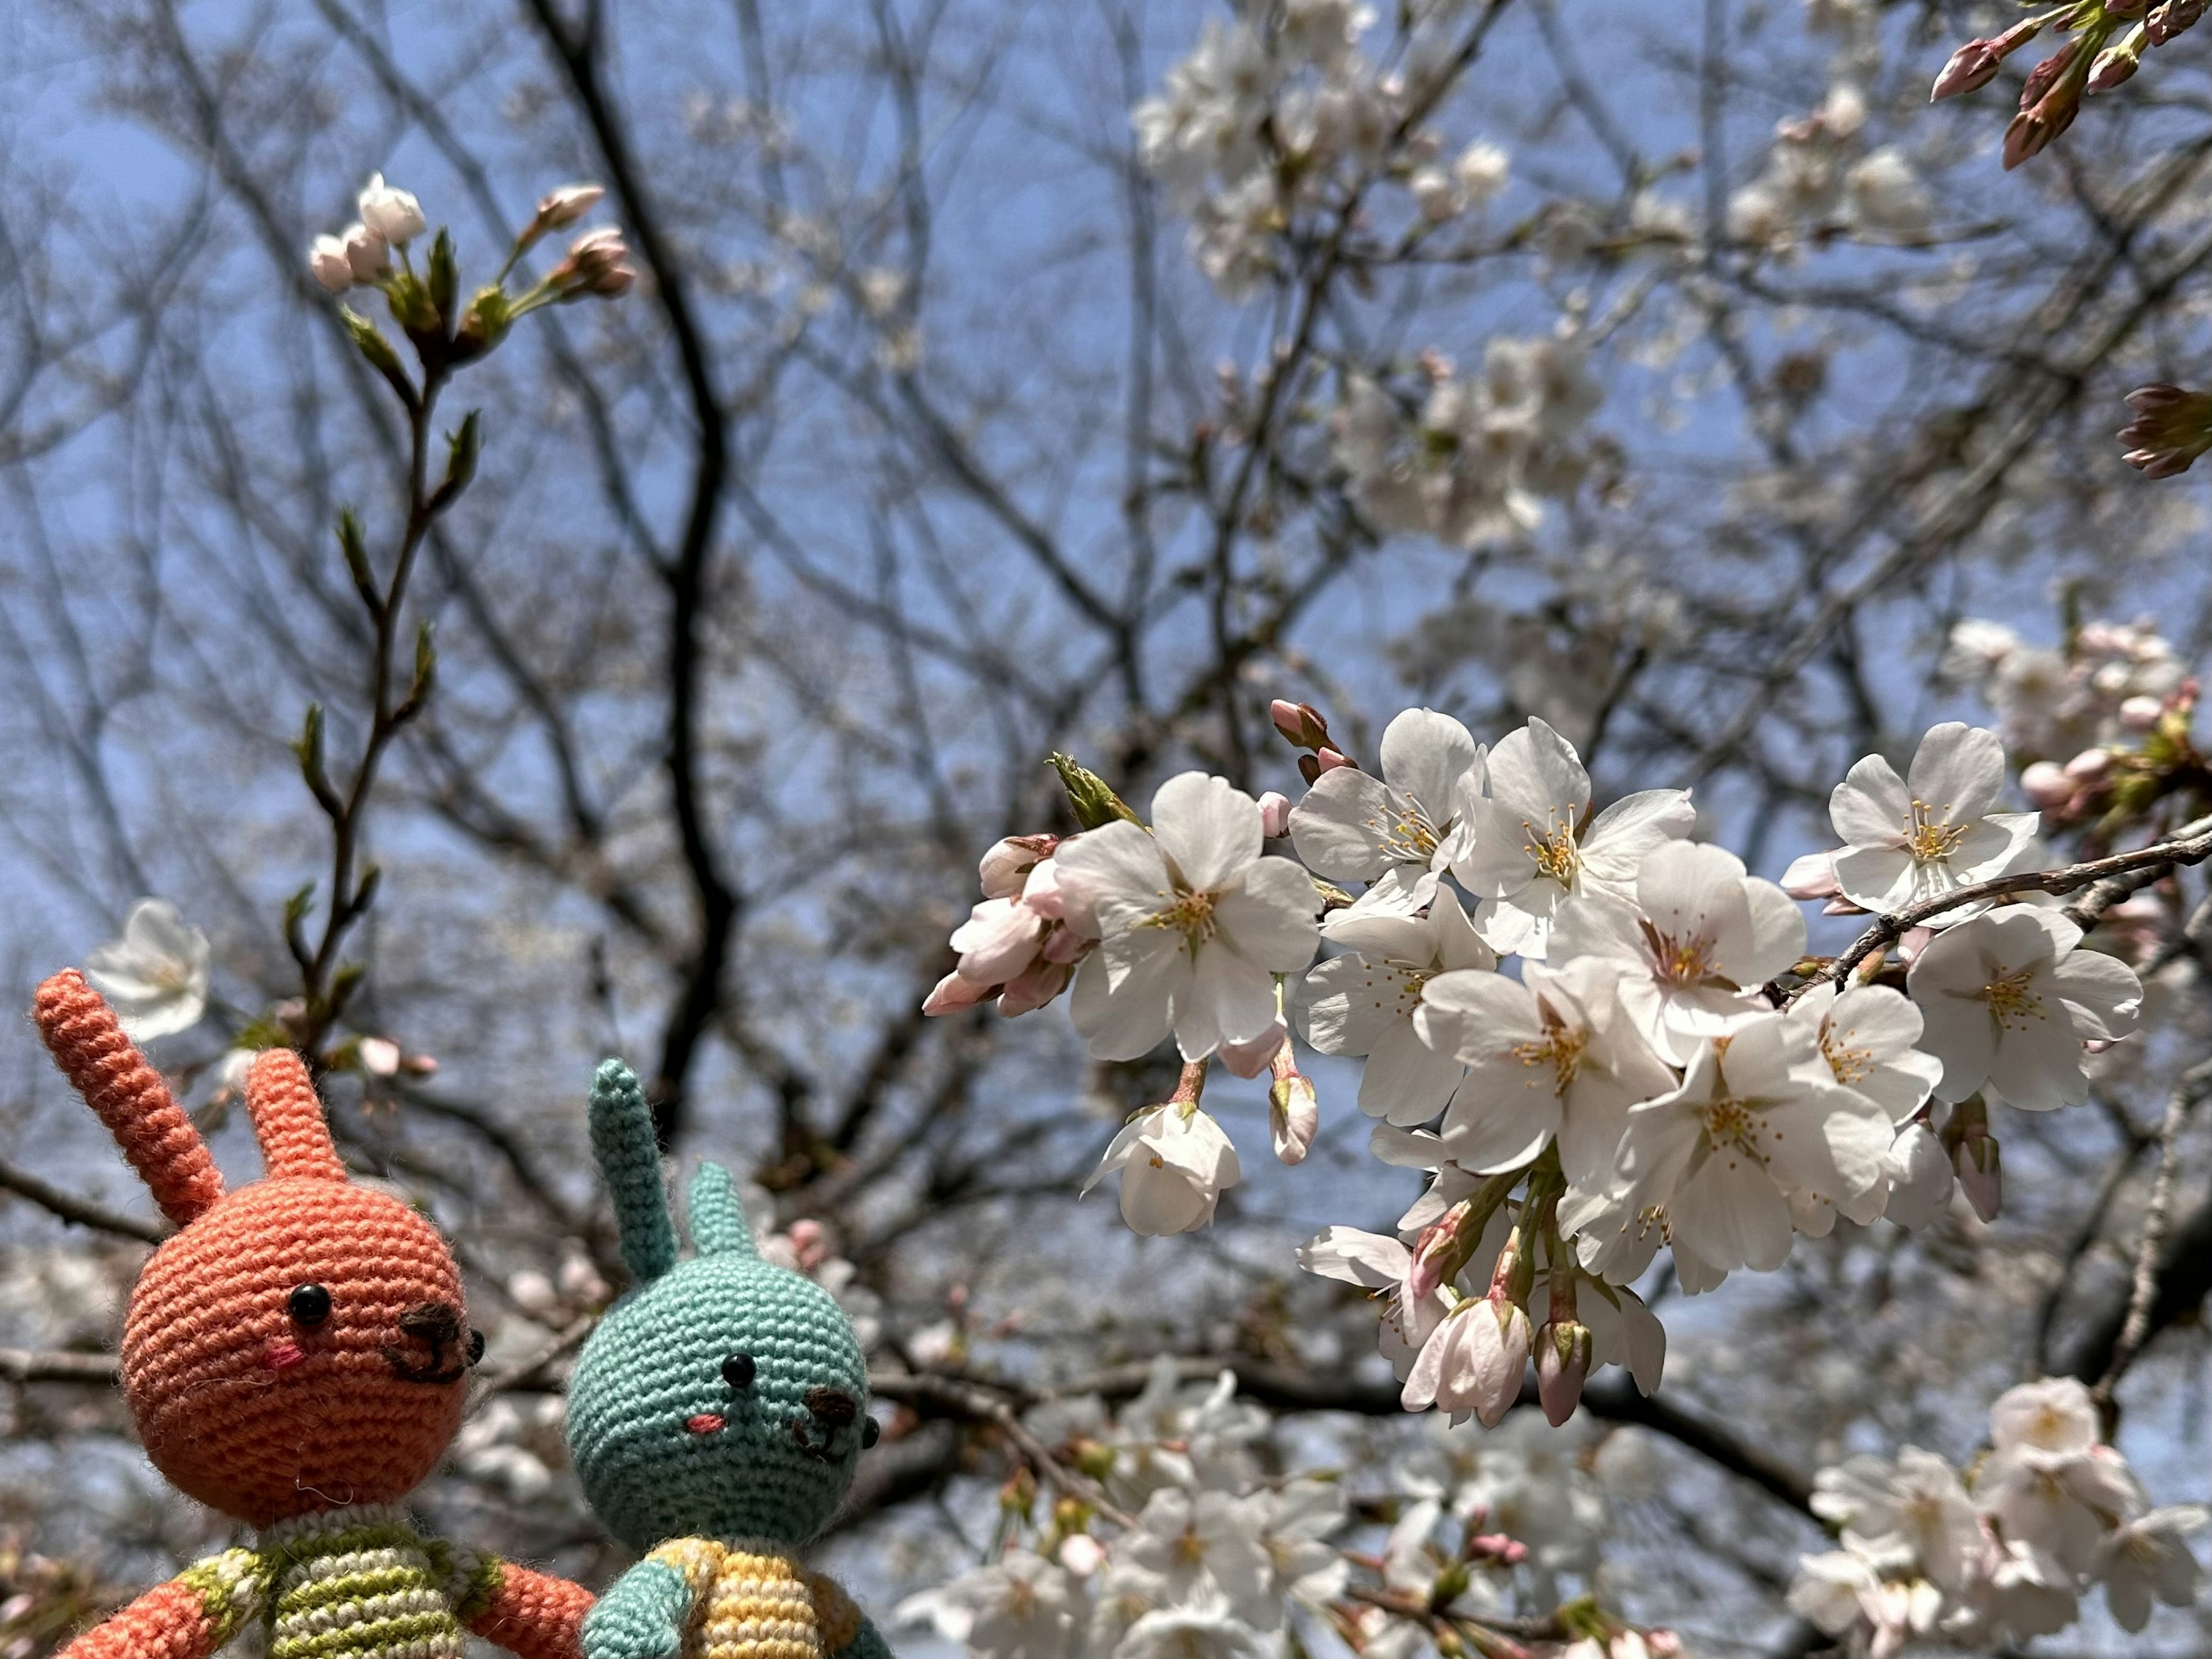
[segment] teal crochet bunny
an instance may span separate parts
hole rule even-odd
[[[610,1059],[596,1074],[588,1112],[593,1152],[613,1198],[622,1253],[636,1283],[609,1311],[579,1356],[568,1390],[567,1429],[572,1460],[589,1503],[615,1536],[645,1556],[599,1601],[583,1626],[585,1659],[891,1659],[882,1637],[836,1584],[800,1565],[797,1551],[826,1526],[848,1491],[861,1448],[874,1442],[862,1352],[849,1321],[829,1294],[806,1278],[760,1258],[728,1172],[703,1163],[690,1189],[690,1226],[697,1255],[679,1263],[648,1108],[631,1069]]]

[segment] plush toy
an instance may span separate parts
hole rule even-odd
[[[264,1161],[264,1177],[228,1193],[207,1147],[155,1069],[125,1036],[109,1006],[75,969],[40,986],[32,1014],[55,1061],[108,1129],[177,1231],[149,1255],[131,1294],[120,1352],[123,1389],[149,1458],[187,1495],[257,1529],[253,1542],[205,1559],[74,1640],[64,1659],[204,1659],[252,1622],[264,1627],[268,1659],[462,1659],[465,1628],[526,1659],[574,1659],[590,1595],[577,1585],[418,1534],[398,1505],[436,1464],[461,1421],[468,1368],[481,1355],[482,1335],[468,1328],[456,1262],[430,1222],[397,1199],[351,1182],[333,1146],[307,1067],[286,1048],[261,1052],[246,1073],[246,1103]]]
[[[589,1106],[592,1149],[612,1194],[622,1252],[635,1283],[609,1310],[581,1352],[569,1384],[567,1425],[572,1461],[588,1500],[607,1528],[644,1557],[604,1595],[584,1624],[586,1659],[890,1659],[882,1637],[834,1582],[802,1566],[798,1552],[831,1520],[876,1430],[868,1414],[865,1360],[850,1322],[830,1295],[810,1279],[759,1257],[728,1173],[703,1163],[690,1190],[689,1222],[696,1255],[679,1263],[648,1108],[630,1069],[611,1060],[598,1071]]]

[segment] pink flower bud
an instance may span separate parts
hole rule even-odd
[[[1806,854],[1794,860],[1784,872],[1779,885],[1793,898],[1802,900],[1824,899],[1836,896],[1840,890],[1832,866],[1832,850]]]
[[[1296,1165],[1304,1160],[1318,1130],[1317,1097],[1310,1081],[1301,1074],[1292,1072],[1279,1075],[1270,1089],[1270,1127],[1274,1153],[1284,1165]]]
[[[2023,769],[2020,778],[2023,793],[2033,805],[2041,809],[2054,809],[2064,805],[2075,794],[2075,784],[2063,768],[2050,761],[2037,761]]]
[[[2036,65],[2025,80],[2019,106],[2021,111],[2028,111],[2043,100],[2080,50],[2081,42],[2077,39],[2066,42],[2056,52]]]
[[[1998,1141],[1985,1133],[1970,1134],[1958,1144],[1953,1157],[1959,1182],[1977,1215],[1984,1222],[1993,1221],[2000,1212],[2002,1195],[2001,1159]]]
[[[1922,926],[1910,928],[1898,939],[1898,949],[1900,958],[1909,966],[1936,937],[1935,931],[1928,927]]]
[[[2147,695],[2138,695],[2124,699],[2117,713],[2120,724],[2128,730],[2139,732],[2147,732],[2157,726],[2164,712],[2162,699]]]
[[[309,259],[311,272],[319,284],[331,294],[343,294],[354,284],[355,274],[343,238],[322,234],[315,238],[311,245]]]
[[[1264,838],[1272,840],[1282,838],[1287,832],[1291,805],[1286,796],[1277,791],[1267,791],[1260,797],[1257,803],[1261,812]]]
[[[1555,1427],[1564,1425],[1577,1407],[1590,1366],[1593,1334],[1580,1322],[1547,1323],[1536,1335],[1535,1346],[1540,1401],[1547,1420]]]
[[[994,988],[969,980],[956,971],[940,980],[923,1004],[922,1012],[927,1016],[938,1017],[972,1007],[991,994]]]
[[[564,228],[581,219],[605,197],[604,186],[590,183],[574,183],[556,187],[540,200],[535,212],[534,227],[540,230]]]
[[[390,267],[387,241],[382,235],[365,224],[355,223],[341,234],[341,242],[357,283],[369,283],[388,273]]]
[[[1036,865],[1030,872],[1020,890],[1019,905],[1031,913],[1048,921],[1060,921],[1065,919],[1065,899],[1060,883],[1058,869],[1054,860],[1048,858]]]
[[[979,870],[983,894],[988,898],[1011,897],[1022,894],[1027,873],[1055,849],[1059,837],[1048,834],[1005,837],[993,845],[980,861]]]
[[[1329,741],[1326,720],[1311,705],[1276,699],[1270,705],[1270,718],[1275,728],[1286,741],[1299,749],[1319,750]]]
[[[2066,776],[2078,784],[2101,779],[2109,769],[2111,757],[2103,748],[2091,748],[2080,752],[2067,763],[2063,769]]]
[[[1005,983],[996,1006],[1000,1015],[1011,1018],[1042,1007],[1058,996],[1067,988],[1073,975],[1072,966],[1045,957],[1036,961]]]
[[[2091,94],[2099,94],[2120,85],[2131,77],[2140,66],[2144,32],[2138,27],[2120,42],[2104,49],[2093,62],[2085,90]]]
[[[363,1072],[372,1076],[387,1078],[396,1075],[400,1065],[401,1052],[398,1044],[386,1038],[370,1036],[360,1039],[358,1051]]]
[[[2192,26],[2203,16],[2208,0],[2166,0],[2148,14],[2146,24],[2148,40],[2153,46],[2161,46]]]
[[[1059,1564],[1068,1572],[1079,1578],[1089,1577],[1107,1563],[1107,1552],[1095,1538],[1085,1533],[1076,1533],[1062,1540],[1058,1553]]]
[[[1318,772],[1323,773],[1340,768],[1355,768],[1354,763],[1349,757],[1333,749],[1324,749],[1318,751],[1315,757]]]
[[[2136,418],[2116,435],[2130,448],[2123,459],[2152,478],[2164,478],[2186,471],[2212,444],[2212,394],[2160,382],[2137,388],[2124,399]]]
[[[1977,90],[1996,76],[2004,55],[1997,40],[1975,39],[1959,47],[1947,62],[1934,82],[1929,99],[1931,103]]]

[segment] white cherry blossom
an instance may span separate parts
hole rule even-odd
[[[1568,906],[1598,896],[1625,900],[1644,857],[1660,843],[1687,835],[1695,818],[1686,790],[1652,790],[1626,796],[1590,819],[1590,781],[1572,744],[1541,720],[1534,719],[1505,737],[1488,756],[1487,796],[1470,800],[1449,848],[1451,872],[1471,892],[1495,902],[1484,914],[1486,938],[1495,949],[1541,960],[1555,920]]]
[[[1778,1267],[1789,1254],[1792,1231],[1790,1193],[1801,1191],[1844,1206],[1875,1187],[1894,1131],[1885,1113],[1866,1097],[1836,1085],[1810,1030],[1775,1012],[1700,1049],[1678,1090],[1629,1111],[1618,1164],[1626,1204],[1635,1212],[1659,1204],[1668,1207],[1674,1241],[1718,1269]]]
[[[2104,1581],[2107,1605],[2116,1622],[2130,1633],[2139,1632],[2148,1623],[2153,1599],[2172,1607],[2185,1608],[2195,1607],[2204,1575],[2187,1538],[2207,1525],[2205,1508],[2192,1504],[2157,1508],[2114,1530],[2105,1542],[2096,1570]]]
[[[2019,905],[1945,929],[1923,949],[1908,971],[1907,988],[1926,1024],[1920,1045],[1942,1061],[1942,1073],[1934,1093],[1946,1102],[1960,1101],[1984,1087],[2025,1110],[2045,1110],[2086,1101],[2089,1091],[2081,1043],[2125,1037],[2138,1024],[2142,987],[2132,970],[2113,957],[2078,949],[2081,928],[2055,911]]]
[[[1730,1031],[1771,1010],[1759,988],[1802,957],[1806,936],[1803,916],[1780,886],[1747,875],[1741,860],[1720,847],[1674,840],[1652,848],[1635,877],[1632,905],[1588,904],[1567,908],[1551,930],[1550,961],[1589,957],[1603,960],[1620,975],[1617,995],[1623,1011],[1656,1053],[1674,1066],[1686,1065],[1702,1041]]]
[[[1461,1166],[1477,1174],[1510,1169],[1534,1157],[1556,1137],[1571,1194],[1562,1204],[1562,1224],[1573,1231],[1577,1200],[1602,1194],[1629,1108],[1672,1089],[1675,1079],[1620,1013],[1613,1000],[1614,971],[1602,961],[1586,958],[1559,967],[1525,963],[1519,982],[1495,972],[1468,969],[1437,975],[1425,984],[1413,1024],[1425,1043],[1470,1067],[1446,1109],[1443,1149]]]
[[[1496,957],[1475,933],[1453,890],[1438,887],[1425,918],[1343,911],[1322,930],[1328,941],[1348,947],[1346,953],[1320,963],[1304,979],[1299,1001],[1308,1041],[1322,1054],[1367,1056],[1358,1097],[1362,1111],[1403,1127],[1425,1122],[1443,1109],[1465,1071],[1455,1054],[1431,1048],[1417,1032],[1416,1019],[1428,985],[1445,972],[1494,968]]]
[[[1889,1189],[1883,1213],[1887,1219],[1911,1231],[1924,1229],[1948,1210],[1957,1182],[1953,1164],[1935,1132],[1923,1121],[1914,1121],[1904,1125],[1883,1160],[1883,1176]]]
[[[1802,992],[1789,1007],[1790,1018],[1810,1024],[1836,1081],[1876,1102],[1896,1124],[1908,1122],[1923,1104],[1942,1073],[1942,1061],[1917,1047],[1924,1030],[1920,1010],[1903,994],[1885,986],[1856,986],[1841,993],[1833,982],[1821,982]]]
[[[1481,788],[1485,754],[1459,720],[1432,710],[1415,708],[1401,712],[1385,729],[1381,747],[1382,777],[1345,766],[1323,773],[1289,816],[1289,832],[1298,857],[1316,873],[1331,881],[1369,884],[1354,907],[1356,912],[1408,916],[1430,902],[1461,814]]]
[[[1164,1236],[1192,1231],[1212,1223],[1219,1194],[1242,1179],[1235,1146],[1212,1116],[1188,1102],[1155,1106],[1138,1115],[1118,1133],[1082,1190],[1086,1194],[1109,1172],[1121,1171],[1120,1204],[1126,1223],[1139,1236]]]
[[[402,246],[424,231],[428,224],[415,194],[387,185],[380,173],[374,174],[358,197],[357,206],[362,224],[389,244]]]
[[[206,933],[185,922],[175,904],[164,898],[141,898],[126,915],[121,937],[95,948],[85,957],[85,975],[112,1006],[126,1035],[140,1043],[189,1029],[204,1017],[210,991],[211,947]]]
[[[1163,783],[1152,799],[1153,834],[1124,820],[1090,831],[1058,849],[1054,860],[1066,919],[1078,931],[1103,939],[1077,975],[1071,1009],[1075,1024],[1098,1059],[1133,1059],[1146,1054],[1172,1030],[1185,1060],[1203,1059],[1221,1044],[1259,1038],[1278,1018],[1275,975],[1303,969],[1313,955],[1319,899],[1310,876],[1291,860],[1261,856],[1262,823],[1256,802],[1221,779],[1188,771]]]
[[[1446,1413],[1472,1412],[1486,1429],[1495,1427],[1518,1397],[1530,1355],[1534,1333],[1526,1310],[1502,1297],[1463,1298],[1429,1335],[1401,1389],[1401,1403],[1407,1411],[1422,1411],[1431,1405]]]
[[[1831,823],[1846,845],[1832,855],[1834,876],[1844,896],[1869,911],[1887,914],[2024,866],[2033,853],[2038,814],[1993,812],[2006,775],[2003,746],[1995,732],[1948,721],[1926,732],[1904,779],[1879,755],[1858,761],[1831,794]]]

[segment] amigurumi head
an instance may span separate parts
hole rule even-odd
[[[247,1072],[245,1100],[264,1159],[264,1177],[228,1193],[209,1151],[156,1071],[131,1042],[106,1004],[76,970],[64,970],[39,987],[32,1012],[47,1047],[179,1229],[147,1259],[130,1298],[120,1353],[126,1398],[149,1461],[188,1496],[255,1527],[337,1506],[396,1502],[429,1474],[459,1425],[465,1371],[482,1346],[466,1323],[459,1274],[446,1245],[428,1220],[392,1196],[352,1183],[333,1146],[307,1067],[290,1049],[264,1050]]]
[[[703,1163],[689,1190],[689,1224],[697,1255],[679,1263],[648,1109],[634,1073],[619,1060],[606,1060],[596,1074],[589,1110],[593,1151],[612,1194],[623,1256],[637,1283],[611,1308],[580,1354],[568,1387],[567,1430],[573,1463],[593,1510],[618,1539],[640,1552],[672,1537],[701,1536],[802,1545],[827,1526],[849,1486],[860,1449],[873,1439],[863,1353],[847,1315],[819,1285],[760,1257],[727,1171]]]

